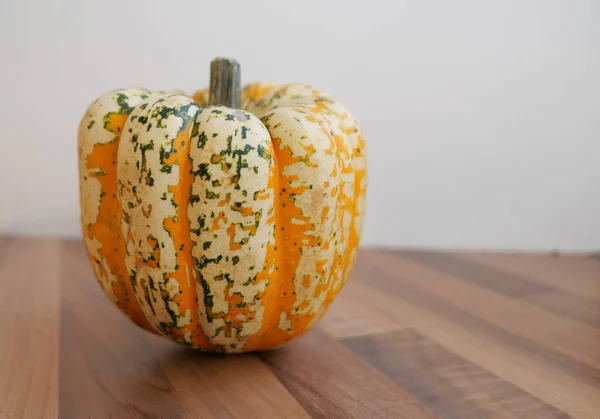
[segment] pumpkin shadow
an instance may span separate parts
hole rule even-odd
[[[162,360],[177,368],[183,368],[187,366],[193,366],[196,368],[205,366],[224,365],[257,357],[257,353],[245,353],[229,354],[217,352],[210,352],[174,344],[176,345]]]
[[[264,367],[264,361],[270,358],[281,359],[286,357],[284,349],[226,354],[227,353],[209,352],[201,351],[193,348],[183,347],[171,342],[175,347],[163,355],[161,360],[166,370],[184,371],[204,379],[212,379],[215,375],[226,377],[235,378],[235,371],[255,371]]]

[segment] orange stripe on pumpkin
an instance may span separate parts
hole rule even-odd
[[[102,244],[98,252],[107,262],[108,268],[117,279],[112,286],[118,307],[124,312],[139,326],[149,331],[154,332],[152,327],[145,317],[135,296],[125,264],[125,247],[118,219],[122,209],[117,198],[117,159],[118,147],[122,131],[129,113],[108,113],[105,128],[115,134],[115,140],[108,143],[96,144],[87,159],[87,167],[88,173],[100,182],[102,194],[96,222],[87,228],[87,236],[96,240]]]
[[[274,194],[273,201],[273,207],[267,220],[268,225],[274,225],[275,232],[274,237],[274,242],[268,242],[263,270],[257,276],[256,281],[260,282],[268,280],[269,284],[261,296],[261,303],[264,309],[263,314],[263,319],[260,330],[246,341],[245,350],[252,351],[270,349],[277,345],[281,336],[273,331],[277,330],[282,303],[282,294],[288,291],[283,289],[282,282],[286,280],[285,271],[283,267],[283,239],[280,233],[281,219],[281,200],[279,195],[281,182],[279,166],[276,155],[272,154],[272,162],[269,172],[269,179],[267,187]],[[266,192],[257,194],[257,199],[267,199],[270,195]],[[284,338],[288,338],[285,333]]]
[[[200,325],[198,317],[198,304],[196,292],[196,286],[193,274],[194,270],[194,264],[191,252],[192,246],[189,221],[187,215],[187,209],[189,201],[192,181],[191,170],[191,162],[189,157],[190,139],[190,132],[193,121],[192,117],[189,122],[183,127],[173,142],[173,149],[168,158],[162,161],[167,165],[179,165],[179,180],[178,184],[167,187],[172,194],[173,202],[177,205],[175,217],[166,218],[163,222],[163,227],[170,235],[177,253],[177,269],[164,278],[173,278],[177,280],[181,292],[173,299],[177,306],[180,315],[185,316],[187,311],[191,310],[191,323],[179,329],[174,327],[170,332],[173,338],[182,341],[186,333],[191,332],[191,344],[207,350],[212,348]]]

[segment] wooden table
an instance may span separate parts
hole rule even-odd
[[[115,309],[97,286],[80,242],[45,239],[23,239],[0,237],[0,418],[224,418],[228,417],[249,418],[433,418],[549,418],[562,417],[600,418],[600,259],[590,256],[513,255],[507,254],[361,251],[354,274],[317,330],[277,351],[255,355],[226,356],[204,355],[139,330]]]

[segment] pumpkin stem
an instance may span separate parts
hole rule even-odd
[[[241,105],[241,74],[240,65],[235,59],[221,58],[216,58],[211,62],[210,71],[210,88],[209,105],[220,105],[229,107],[239,109]]]

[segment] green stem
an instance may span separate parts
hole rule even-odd
[[[229,107],[239,109],[241,105],[241,74],[240,65],[235,59],[221,58],[216,58],[211,62],[210,71],[210,88],[209,105],[220,105]]]

